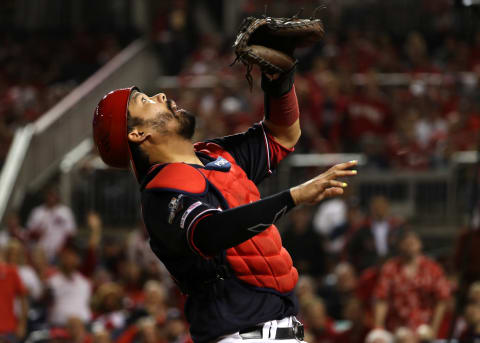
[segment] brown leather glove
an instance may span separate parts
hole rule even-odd
[[[278,73],[281,74],[287,73],[293,69],[297,62],[293,55],[295,48],[311,46],[319,41],[324,36],[324,30],[323,25],[320,19],[300,19],[295,16],[291,18],[281,18],[265,17],[261,18],[249,17],[244,20],[233,46],[237,57],[234,63],[239,60],[247,67],[247,71],[246,78],[252,88],[252,78],[250,74],[253,64],[258,65],[263,73],[272,74]]]

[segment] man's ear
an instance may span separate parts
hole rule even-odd
[[[144,133],[146,132],[140,131],[136,128],[135,128],[129,133],[128,134],[128,139],[134,143],[139,144],[146,140],[148,136],[149,135]]]

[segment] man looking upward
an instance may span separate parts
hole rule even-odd
[[[293,292],[298,276],[289,254],[282,246],[281,238],[274,222],[296,205],[318,202],[326,197],[341,195],[346,184],[337,179],[356,174],[354,161],[338,164],[319,176],[302,184],[261,200],[257,186],[293,149],[300,136],[299,111],[294,84],[294,69],[287,73],[277,76],[262,74],[262,88],[265,94],[265,118],[245,132],[193,144],[191,140],[195,127],[195,116],[175,103],[163,93],[148,96],[135,87],[116,90],[106,95],[99,103],[94,114],[93,129],[95,142],[103,160],[111,166],[125,168],[131,165],[141,186],[143,219],[149,235],[152,250],[165,265],[180,288],[187,296],[185,312],[194,342],[230,342],[248,339],[259,341],[279,340],[303,340],[303,328],[294,316],[298,311],[297,301]]]

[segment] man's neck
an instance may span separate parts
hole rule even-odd
[[[170,139],[167,144],[152,147],[152,150],[148,153],[149,157],[151,163],[170,163],[181,162],[191,164],[197,164],[202,165],[202,163],[198,157],[195,152],[194,147],[191,141],[183,139]]]

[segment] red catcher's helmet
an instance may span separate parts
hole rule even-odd
[[[93,121],[93,138],[102,159],[105,163],[113,167],[122,168],[128,168],[131,157],[127,136],[127,114],[129,98],[132,91],[137,88],[133,86],[132,87],[114,90],[104,96],[95,109]]]

